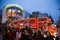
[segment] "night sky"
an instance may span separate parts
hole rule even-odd
[[[6,6],[8,4],[17,4],[23,7],[24,9],[25,10],[30,13],[32,13],[34,11],[38,11],[42,13],[49,13],[47,14],[51,15],[55,22],[59,21],[58,20],[58,16],[60,16],[60,10],[58,10],[60,7],[60,0],[0,0],[0,9],[3,9],[5,5]]]

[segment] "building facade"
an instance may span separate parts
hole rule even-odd
[[[27,12],[23,9],[24,8],[16,4],[10,4],[6,5],[3,9],[2,19],[2,23],[5,23],[8,19],[17,20],[24,19],[27,15],[25,14],[28,14],[28,16],[29,18],[29,14],[28,13],[25,13]]]

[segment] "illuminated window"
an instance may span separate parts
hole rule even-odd
[[[6,15],[11,16],[11,8],[10,10],[9,8],[8,13],[8,14]]]
[[[18,12],[21,12],[19,9]]]
[[[13,8],[12,13],[12,17],[16,17],[16,12]]]
[[[11,9],[7,10],[10,12],[11,12]]]
[[[8,19],[17,20],[21,19],[23,15],[22,14],[21,10],[17,8],[15,8],[11,7],[13,8],[9,8],[8,7],[7,12]]]

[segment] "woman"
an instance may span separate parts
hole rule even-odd
[[[21,38],[21,36],[22,32],[18,31],[16,33],[16,40],[20,40]]]
[[[8,39],[10,40],[14,40],[14,31],[13,33],[12,29],[11,27],[8,33]]]

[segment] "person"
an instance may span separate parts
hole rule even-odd
[[[35,31],[35,35],[36,35],[34,40],[44,40],[44,36],[42,35],[40,30],[39,29],[36,33]]]
[[[8,32],[8,40],[14,40],[14,31],[13,33],[12,28],[10,28]]]
[[[4,35],[4,36],[3,40],[8,40],[8,36],[7,29],[5,28],[3,33]]]
[[[41,28],[41,33],[43,36],[46,31],[46,28],[44,24]]]
[[[21,31],[24,37],[25,36],[25,32],[26,34],[28,31],[30,39],[32,40],[32,33],[33,33],[30,27],[29,26],[25,26],[25,27],[21,29]],[[27,32],[24,31],[26,30]]]
[[[17,31],[16,32],[16,40],[20,40],[21,38],[21,34],[22,34],[19,30]]]
[[[59,36],[58,36],[54,39],[59,40]]]
[[[44,36],[42,35],[40,30],[38,30],[38,40],[44,40]]]
[[[26,26],[25,25],[25,29],[28,31],[30,31],[28,32],[32,35],[33,32],[32,31],[30,27]]]
[[[54,40],[53,37],[53,35],[52,37],[49,31],[47,31],[45,32],[47,36],[46,36],[45,40]]]
[[[0,28],[0,40],[2,40],[2,30]]]
[[[33,28],[32,31],[33,31],[32,36],[32,40],[35,40],[36,32]]]
[[[54,38],[55,40],[59,40],[59,38],[58,33],[54,33]]]
[[[28,26],[24,26],[26,27],[25,30],[27,30],[29,32],[30,38],[32,40],[32,36],[33,32],[31,28]]]
[[[30,35],[28,31],[26,30],[25,29],[23,34],[22,32],[21,39],[22,40],[31,40],[30,37]]]

